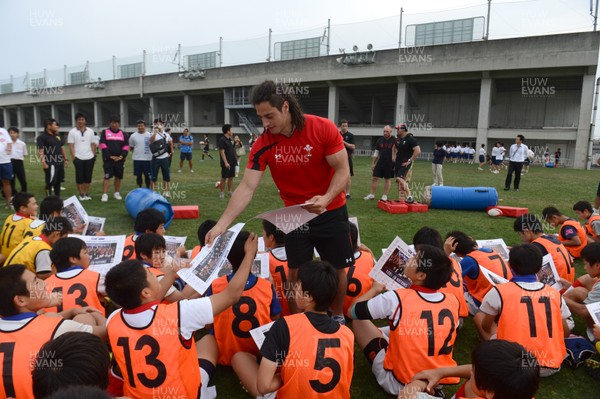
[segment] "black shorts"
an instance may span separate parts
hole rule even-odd
[[[350,176],[354,176],[353,166],[353,162],[352,157],[349,156],[348,159],[349,164]]]
[[[224,179],[232,178],[235,177],[235,166],[234,166],[230,164],[230,168],[227,168],[223,166],[221,166],[221,177]]]
[[[104,160],[103,168],[104,172],[104,179],[109,179],[113,177],[113,176],[118,179],[123,179],[124,171],[124,160],[119,161],[115,161],[109,158],[109,159]]]
[[[373,177],[389,179],[394,177],[394,171],[393,164],[390,162],[377,162],[374,169],[373,168],[373,173],[372,175]]]
[[[76,184],[82,184],[86,183],[89,184],[92,180],[93,170],[95,162],[95,157],[88,160],[83,160],[75,158],[73,162],[75,169],[76,180]]]
[[[412,164],[412,162],[410,165],[402,167],[400,163],[397,163],[396,166],[395,171],[395,175],[398,179],[399,178],[405,179],[406,176],[409,172],[411,168]]]
[[[288,260],[288,267],[294,269],[298,268],[303,264],[313,259],[314,249],[318,251],[323,261],[327,261],[333,265],[336,269],[342,269],[354,265],[354,252],[351,240],[348,219],[348,213],[345,205],[332,211],[327,211],[305,224],[287,234],[285,246]]]
[[[479,161],[480,163],[484,163],[485,161],[485,156],[481,155],[479,155]]]
[[[133,163],[133,172],[134,176],[142,176],[140,175],[151,176],[152,174],[152,161],[150,160],[134,160]]]
[[[596,196],[600,197],[600,182],[597,189],[597,191]]]
[[[180,152],[180,161],[182,161],[182,162],[186,160],[191,161],[192,159],[192,154],[191,152],[187,153],[183,152]]]

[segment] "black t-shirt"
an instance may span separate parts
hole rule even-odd
[[[270,361],[277,362],[280,366],[284,362],[289,350],[290,338],[289,329],[284,317],[275,321],[273,325],[266,335],[265,340],[260,350],[261,354]],[[336,332],[340,329],[340,325],[326,314],[310,312],[306,312],[305,315],[314,328],[323,333],[332,334]]]
[[[344,134],[342,134],[343,139],[345,143],[351,144],[355,144],[354,135],[350,132],[349,131]],[[352,149],[346,148],[347,152],[349,156],[353,154],[354,150]]]
[[[64,161],[61,147],[63,144],[61,140],[60,134],[52,135],[48,134],[47,132],[43,132],[37,137],[36,142],[38,150],[41,149],[43,150],[43,154],[45,161],[48,165],[62,165]]]
[[[412,156],[414,147],[418,146],[417,141],[411,133],[409,133],[403,138],[397,138],[396,143],[397,150],[396,163],[399,164],[407,162],[408,160]]]
[[[377,141],[375,145],[375,150],[377,150],[379,154],[378,162],[392,162],[392,150],[395,144],[395,139],[391,135],[389,139],[385,139],[385,137],[380,137]]]
[[[225,156],[230,166],[233,167],[237,165],[235,153],[231,140],[224,135],[219,138],[218,145],[219,151],[224,150]],[[220,158],[221,167],[224,167],[224,163],[222,158]]]

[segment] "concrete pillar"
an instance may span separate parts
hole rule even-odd
[[[591,118],[593,106],[593,100],[595,85],[595,75],[593,74],[584,74],[583,79],[582,90],[580,104],[580,108],[578,124],[575,148],[573,156],[574,162],[573,167],[577,169],[585,169],[587,162],[588,149],[591,131]]]
[[[119,103],[120,103],[120,110],[121,126],[124,128],[128,126],[130,126],[128,115],[128,109],[127,105],[126,100],[121,99]]]
[[[337,124],[339,123],[338,119],[339,117],[339,92],[337,86],[335,86],[333,82],[329,82],[328,103],[328,118],[332,121]]]
[[[22,127],[24,127],[24,112],[22,108],[23,107],[18,107],[17,110],[17,126]],[[11,122],[12,124],[12,121]]]
[[[75,116],[78,111],[78,107],[76,103],[71,103],[71,114],[72,126],[75,126],[76,124]]]
[[[184,109],[184,119],[185,127],[186,127],[190,128],[193,124],[193,118],[191,102],[192,101],[189,95],[184,95],[184,103],[183,101]],[[227,114],[227,109],[225,109],[225,113]]]
[[[101,107],[100,103],[98,101],[94,101],[93,108],[94,115],[95,129],[93,130],[98,130],[99,128],[103,126]]]
[[[39,110],[37,105],[33,105],[34,126],[34,137],[37,137],[43,128],[43,126],[40,126],[40,121]]]
[[[158,114],[158,110],[156,108],[156,102],[154,97],[149,97],[149,123],[152,124],[154,120],[155,119],[156,119]]]
[[[475,155],[478,159],[478,152],[482,144],[486,144],[486,152],[489,154],[491,150],[487,145],[490,114],[491,101],[493,82],[488,73],[485,73],[481,80],[479,107],[476,142],[475,147],[476,152]]]
[[[14,122],[10,121],[10,117],[9,110],[6,108],[4,108],[3,111],[4,127],[7,128],[13,125],[13,123]]]
[[[398,78],[397,90],[396,109],[396,113],[395,126],[399,123],[405,122],[406,116],[407,88],[407,84],[403,78]]]
[[[57,120],[58,120],[58,112],[57,105],[54,103],[52,103],[51,106],[51,117]]]

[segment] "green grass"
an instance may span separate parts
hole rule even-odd
[[[348,202],[349,215],[358,217],[362,241],[378,255],[381,249],[387,246],[396,235],[410,243],[415,232],[424,225],[436,228],[444,235],[450,230],[459,229],[478,239],[503,238],[508,245],[518,244],[519,240],[512,228],[513,218],[491,218],[484,212],[441,210],[401,215],[393,215],[378,210],[376,201],[365,201],[361,198],[368,193],[370,182],[370,158],[355,158],[355,172],[352,189],[353,199]],[[503,192],[505,172],[495,175],[488,172],[477,172],[477,165],[444,164],[444,183],[448,186],[488,186],[497,188],[501,205],[528,207],[530,212],[540,214],[544,206],[553,205],[566,214],[575,217],[572,206],[577,200],[594,200],[598,178],[598,172],[534,167],[522,179],[520,192]],[[194,174],[190,174],[186,165],[183,173],[177,173],[178,153],[172,163],[173,205],[199,205],[201,214],[200,220],[173,220],[167,231],[168,235],[188,235],[187,248],[197,244],[196,231],[200,222],[207,218],[218,219],[227,203],[220,199],[214,185],[220,175],[218,161],[199,162],[200,152],[194,152]],[[564,367],[557,375],[543,379],[536,399],[597,397],[597,383],[583,369],[573,370]],[[94,199],[83,203],[89,215],[107,217],[105,229],[107,234],[131,234],[134,222],[126,211],[123,202],[114,200],[111,195],[108,203],[100,203],[102,179],[101,163],[96,163],[91,193]],[[252,218],[262,212],[283,206],[276,187],[269,176],[265,176],[251,203],[237,221],[247,222],[247,229],[260,233],[260,221]],[[352,397],[387,398],[378,386],[362,353],[357,346],[355,354],[355,369],[352,387]],[[454,350],[454,355],[459,364],[470,362],[470,353],[479,340],[470,318],[459,334]],[[248,397],[242,390],[233,372],[229,369],[220,367],[216,381],[220,398],[241,398]],[[43,195],[43,171],[38,163],[26,163],[29,189],[40,201]],[[432,182],[430,162],[416,162],[411,185],[417,192]],[[136,187],[132,171],[131,157],[128,157],[122,195]],[[66,191],[63,191],[63,198],[76,194],[73,167],[66,169]],[[584,334],[583,323],[577,319],[576,334]],[[581,262],[576,262],[577,276],[584,273]],[[380,182],[377,194],[381,195],[384,182]],[[389,199],[398,198],[393,188]],[[446,393],[453,393],[456,387],[448,387]]]

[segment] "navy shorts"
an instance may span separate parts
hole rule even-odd
[[[14,177],[13,169],[12,164],[11,162],[3,164],[0,164],[0,179],[3,180],[12,180]]]
[[[479,155],[479,161],[480,163],[484,163],[485,161],[485,156],[483,155]]]
[[[182,161],[182,162],[186,160],[191,161],[192,159],[192,154],[191,152],[187,153],[183,152],[180,152],[180,161]]]
[[[152,174],[152,161],[148,160],[149,161],[141,160],[134,160],[133,163],[133,172],[134,176],[139,176],[143,174],[144,175],[151,176]]]

